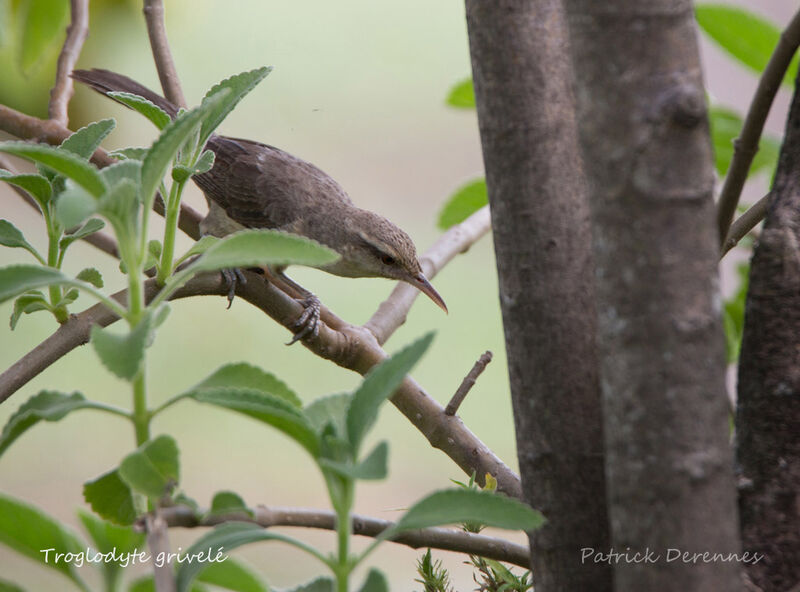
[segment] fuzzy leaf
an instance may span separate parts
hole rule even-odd
[[[108,155],[119,160],[126,160],[126,159],[142,161],[147,154],[149,148],[139,147],[130,147],[111,151]]]
[[[205,95],[202,105],[213,102],[213,106],[208,111],[203,120],[200,131],[200,143],[204,144],[213,132],[244,97],[271,72],[272,67],[262,67],[250,71],[241,73],[230,77],[213,86]],[[217,96],[222,96],[222,100],[218,100]]]
[[[541,513],[514,499],[492,493],[468,489],[453,489],[435,492],[415,504],[405,513],[391,530],[393,535],[403,531],[464,522],[478,522],[484,525],[505,529],[529,531],[541,527],[545,520]]]
[[[51,306],[42,292],[34,290],[26,293],[18,297],[14,302],[14,309],[10,319],[10,328],[14,330],[22,314],[29,314],[43,310],[50,310]]]
[[[185,253],[176,261],[175,265],[176,267],[186,260],[193,256],[204,253],[208,248],[220,240],[219,238],[207,234],[200,239]]]
[[[50,182],[46,177],[36,174],[13,174],[4,169],[0,169],[0,180],[7,182],[24,190],[34,198],[43,212],[52,196],[52,186]]]
[[[93,268],[86,268],[77,273],[76,279],[89,283],[98,288],[102,288],[104,284],[101,273],[97,269]]]
[[[364,583],[359,590],[359,592],[389,592],[389,585],[384,575],[378,570],[374,568],[370,570]]]
[[[60,148],[75,154],[85,159],[89,159],[102,142],[114,128],[116,124],[115,119],[106,119],[91,123],[75,132],[62,142]]]
[[[106,224],[98,218],[91,218],[85,222],[82,226],[72,233],[64,236],[59,243],[61,250],[65,250],[68,246],[74,242],[101,230]]]
[[[233,363],[221,367],[190,390],[197,391],[204,389],[226,388],[237,389],[255,390],[277,396],[298,409],[302,406],[298,396],[282,381],[273,375],[255,366],[245,363]]]
[[[0,245],[12,248],[22,248],[33,254],[38,260],[42,259],[38,252],[31,244],[27,242],[22,232],[18,229],[10,222],[0,218]]]
[[[133,495],[129,487],[121,478],[117,468],[91,481],[84,483],[83,492],[85,501],[89,504],[93,511],[103,518],[115,524],[125,526],[133,524],[137,515]]]
[[[325,467],[346,478],[362,480],[380,480],[385,478],[387,474],[388,443],[385,440],[377,445],[375,449],[361,462],[355,465],[349,463],[334,461],[322,457],[319,461],[320,465]]]
[[[65,150],[50,146],[17,141],[0,143],[0,151],[24,158],[47,167],[72,180],[95,198],[99,198],[106,191],[106,185],[98,170],[82,158]]]
[[[19,437],[30,428],[42,420],[53,422],[59,421],[68,414],[79,409],[89,409],[97,407],[96,403],[89,401],[79,392],[75,392],[69,395],[53,391],[41,391],[23,404],[14,414],[10,416],[0,435],[0,456]]]
[[[337,260],[340,256],[324,246],[305,238],[274,230],[244,230],[227,236],[210,246],[203,255],[188,268],[197,273],[203,271],[212,271],[220,269],[264,265],[287,265],[294,264],[312,266],[320,266]]]
[[[229,557],[223,562],[209,563],[197,576],[196,580],[235,592],[269,592],[269,588],[255,571],[244,563]]]
[[[245,513],[252,516],[253,512],[246,505],[244,501],[239,495],[234,492],[228,491],[220,491],[215,494],[212,500],[211,506],[208,513],[209,515],[233,513],[238,512]]]
[[[25,16],[23,23],[20,58],[22,72],[27,73],[42,60],[47,53],[54,48],[56,40],[63,35],[63,30],[67,20],[69,3],[64,0],[25,0],[23,6],[19,8]]]
[[[126,380],[131,381],[138,374],[144,355],[145,349],[149,344],[152,319],[148,316],[141,320],[135,328],[122,334],[113,333],[108,329],[94,325],[91,330],[91,342],[101,361],[115,375]]]
[[[126,92],[108,92],[108,96],[127,106],[143,115],[155,125],[159,130],[163,130],[167,126],[171,120],[168,114],[159,107],[150,101],[138,95]]]
[[[151,498],[160,498],[171,490],[179,481],[178,449],[174,439],[169,436],[163,435],[145,443],[134,452],[124,458],[119,467],[119,474],[122,480],[133,490],[144,494]]]
[[[99,205],[98,200],[81,187],[70,181],[68,181],[64,190],[58,194],[56,205],[56,218],[64,228],[72,228],[84,222],[97,211]]]
[[[64,275],[59,271],[53,268],[34,265],[13,265],[0,268],[0,303],[4,302],[31,290],[48,286],[60,284],[70,281],[68,277]]]
[[[346,423],[348,439],[357,455],[364,437],[375,422],[380,405],[390,397],[406,375],[418,361],[428,348],[433,338],[433,333],[428,333],[370,370],[354,393],[348,411]]]
[[[31,559],[47,567],[58,571],[73,581],[84,590],[88,590],[86,584],[82,581],[74,564],[65,561],[55,562],[54,552],[65,553],[76,553],[86,549],[86,543],[73,531],[36,507],[0,493],[0,542]],[[41,550],[51,550],[47,555]]]

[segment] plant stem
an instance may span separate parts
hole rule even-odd
[[[133,420],[137,447],[149,440],[150,435],[149,425],[150,421],[150,415],[147,408],[145,363],[143,359],[142,368],[133,383],[133,391],[134,407]]]
[[[172,272],[175,246],[175,240],[180,210],[181,195],[187,181],[178,182],[174,181],[171,187],[170,194],[166,205],[165,220],[165,228],[163,244],[160,263],[157,278],[158,284],[163,285]]]
[[[48,239],[48,248],[47,265],[56,269],[60,268],[59,253],[59,245],[60,233],[57,229],[49,212],[43,212],[47,229]],[[64,306],[54,306],[61,300],[63,292],[60,285],[51,285],[49,288],[50,301],[53,306],[53,313],[57,321],[62,324],[68,319],[68,314]]]
[[[353,482],[348,480],[343,485],[343,493],[342,498],[335,508],[337,516],[338,554],[338,561],[335,569],[337,588],[337,592],[348,592],[349,580],[349,576],[354,566],[349,557],[349,541],[352,530],[352,523],[351,511],[353,500],[354,486]]]

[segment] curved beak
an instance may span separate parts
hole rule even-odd
[[[426,295],[438,306],[446,313],[448,313],[447,306],[442,298],[422,273],[420,273],[408,282]]]

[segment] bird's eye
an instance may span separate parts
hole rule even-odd
[[[389,255],[382,255],[381,260],[385,265],[394,265],[396,261],[395,258]]]

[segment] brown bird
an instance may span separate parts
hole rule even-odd
[[[335,263],[319,267],[324,271],[343,277],[383,277],[407,282],[428,296],[447,313],[446,305],[422,272],[414,244],[406,233],[381,215],[356,207],[343,188],[331,177],[314,165],[274,147],[254,141],[213,135],[206,146],[216,154],[212,170],[192,177],[208,199],[209,213],[199,226],[206,235],[222,236],[246,228],[278,229],[313,239],[337,252],[341,257]],[[179,109],[166,99],[127,77],[107,70],[74,70],[72,77],[104,94],[111,92],[127,92],[144,97],[174,118]],[[284,275],[284,268],[264,268],[267,276],[276,276],[301,295],[300,301],[305,309],[296,326],[298,330],[290,343],[318,332],[320,302],[314,295]],[[236,277],[242,278],[241,273],[223,272],[230,285],[229,301],[233,299]]]

